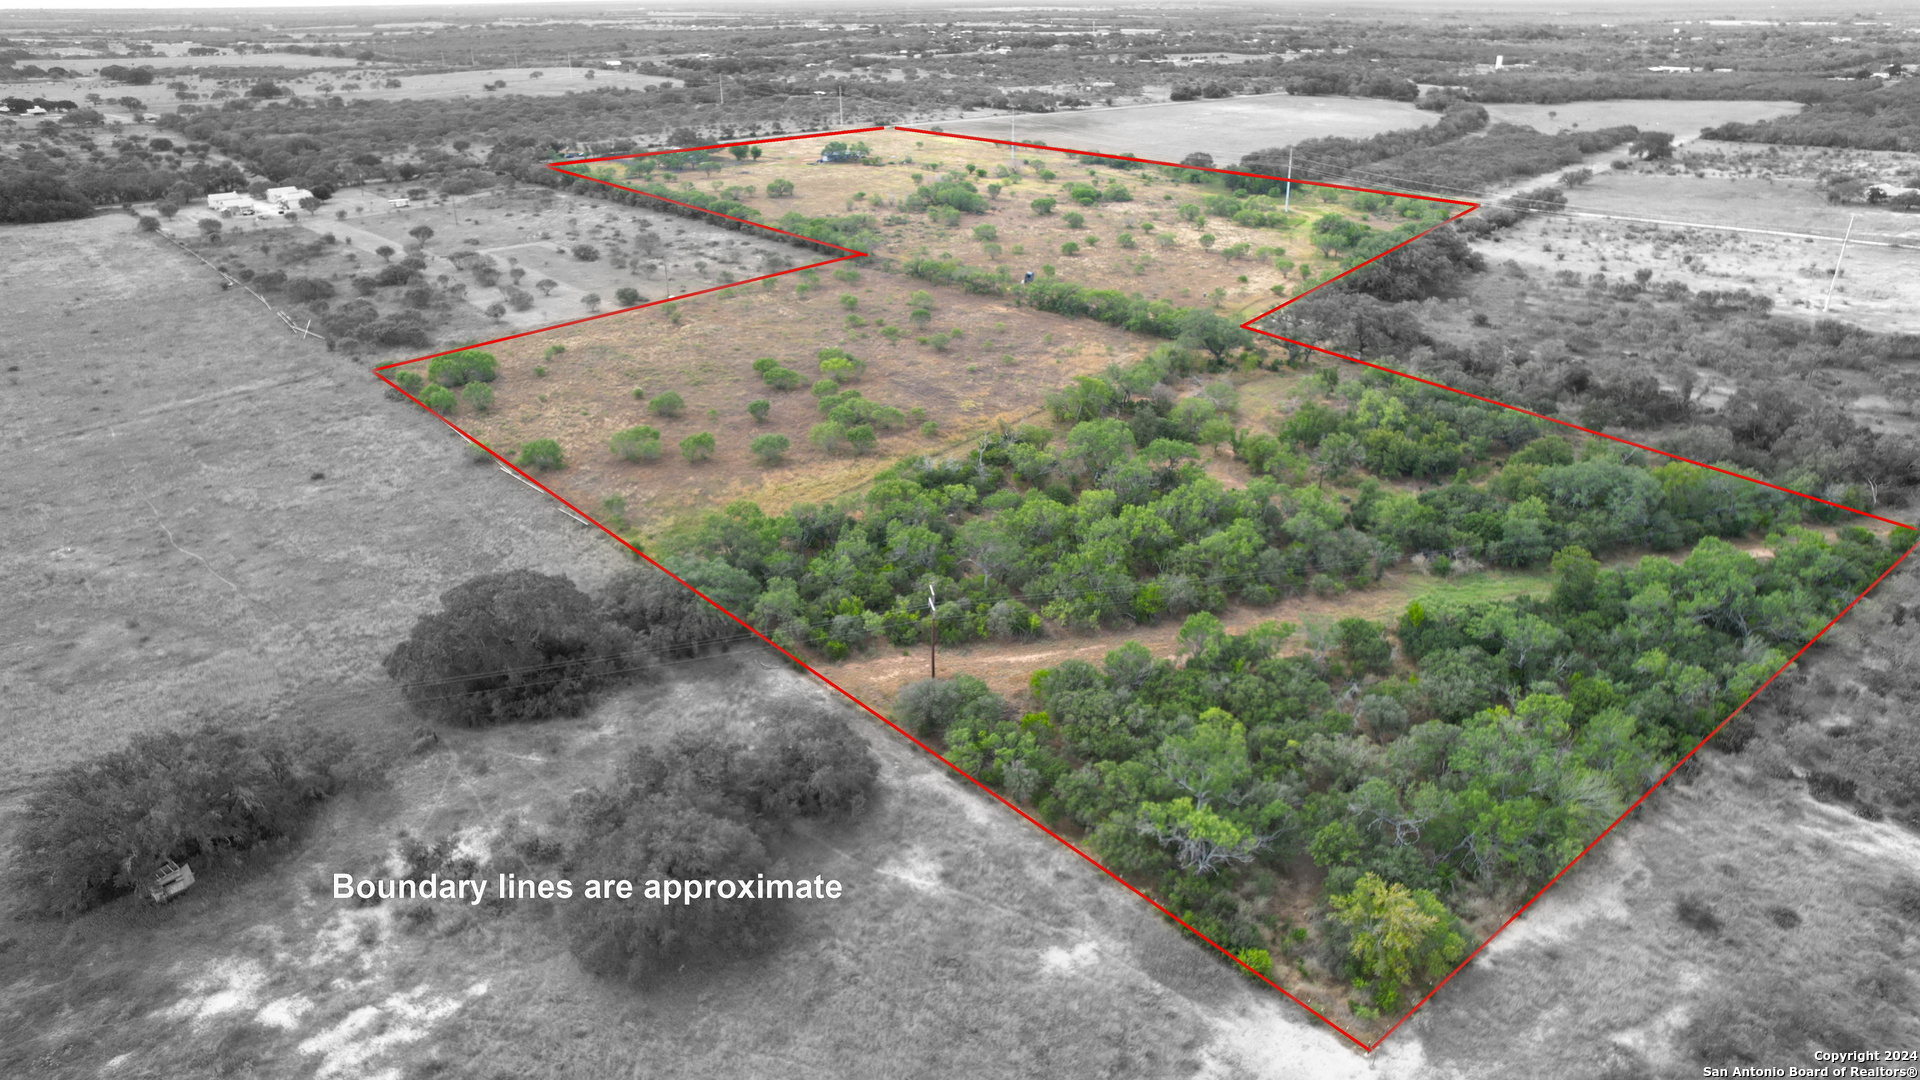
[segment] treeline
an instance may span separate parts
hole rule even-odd
[[[1818,103],[1793,116],[1750,123],[1733,122],[1702,130],[1702,137],[1715,140],[1905,152],[1920,150],[1920,80],[1906,78],[1896,81],[1866,80],[1874,89],[1837,100]]]
[[[1742,72],[1738,73],[1702,72],[1660,74],[1644,72],[1560,74],[1507,71],[1494,75],[1468,75],[1462,80],[1450,76],[1448,81],[1462,81],[1473,100],[1491,103],[1567,104],[1573,102],[1617,99],[1706,100],[1789,100],[1809,104],[1840,100],[1860,91],[1847,82],[1837,82],[1820,73]]]
[[[1318,953],[1328,970],[1352,980],[1373,1009],[1397,1009],[1407,985],[1429,983],[1465,954],[1464,930],[1440,898],[1467,912],[1481,896],[1506,903],[1545,882],[1895,559],[1911,533],[1890,546],[1855,528],[1831,544],[1804,529],[1769,536],[1772,558],[1759,561],[1718,540],[1705,540],[1680,564],[1656,556],[1608,570],[1578,546],[1557,551],[1548,596],[1487,603],[1408,606],[1391,638],[1364,618],[1300,629],[1268,623],[1234,636],[1209,614],[1188,617],[1176,639],[1184,664],[1156,659],[1138,642],[1111,651],[1101,667],[1074,659],[1030,679],[1038,711],[1019,716],[975,679],[914,684],[900,695],[900,718],[945,744],[948,760],[1053,819],[1080,825],[1104,864],[1155,893],[1186,922],[1258,968],[1274,947],[1300,955],[1312,948],[1306,928],[1273,927],[1258,885],[1307,857],[1323,872],[1326,906],[1315,924]],[[1385,906],[1405,917],[1408,934],[1395,954],[1357,932],[1356,908]],[[1303,650],[1282,656],[1283,646],[1302,637]]]
[[[1360,280],[1343,294],[1324,289],[1290,304],[1269,320],[1273,332],[1426,376],[1451,387],[1550,415],[1574,415],[1585,428],[1660,430],[1658,448],[1699,461],[1734,464],[1752,474],[1859,510],[1900,503],[1920,484],[1920,449],[1901,434],[1872,431],[1855,420],[1843,403],[1809,392],[1800,374],[1824,368],[1880,373],[1920,357],[1920,335],[1874,333],[1833,320],[1806,322],[1770,317],[1771,298],[1741,290],[1691,290],[1682,282],[1655,282],[1647,269],[1627,276],[1559,274],[1550,280],[1562,291],[1548,318],[1514,327],[1494,337],[1462,342],[1433,337],[1413,308],[1382,300]],[[1740,389],[1718,409],[1702,405],[1700,367],[1732,379]],[[1432,237],[1388,258],[1425,259]],[[1838,511],[1813,504],[1808,511],[1821,520],[1837,520]],[[1626,347],[1609,351],[1602,341]]]
[[[1440,192],[1475,192],[1515,179],[1533,176],[1580,163],[1587,156],[1634,140],[1640,131],[1630,125],[1548,136],[1528,127],[1499,123],[1488,128],[1482,137],[1461,140],[1392,158],[1350,172],[1357,179],[1399,189],[1409,187]]]
[[[1046,401],[1063,432],[1032,426],[989,435],[963,460],[910,459],[881,474],[861,504],[799,506],[773,517],[744,502],[708,518],[670,559],[676,572],[786,646],[812,645],[834,660],[877,640],[905,646],[928,637],[927,589],[934,586],[942,641],[1032,636],[1049,620],[1074,627],[1151,621],[1224,606],[1364,588],[1409,553],[1460,565],[1540,566],[1559,546],[1682,548],[1705,536],[1739,536],[1799,522],[1802,501],[1743,480],[1680,463],[1648,467],[1595,440],[1583,460],[1530,416],[1382,374],[1343,384],[1328,370],[1315,385],[1340,391],[1339,398],[1306,401],[1271,434],[1235,428],[1232,384],[1217,381],[1199,396],[1180,398],[1163,380],[1209,369],[1207,356],[1164,346],[1138,363],[1074,381]],[[1230,442],[1255,475],[1245,489],[1227,488],[1196,464],[1201,446]],[[1406,477],[1442,483],[1416,495],[1377,483]],[[1372,477],[1348,500],[1324,483],[1356,484],[1362,470]]]
[[[1379,98],[1410,102],[1419,97],[1419,87],[1410,79],[1393,71],[1383,71],[1374,65],[1335,65],[1295,62],[1284,67],[1286,75],[1281,84],[1290,96],[1322,96],[1335,95]]]
[[[1396,190],[1413,188],[1446,193],[1474,192],[1502,182],[1576,164],[1586,156],[1637,138],[1639,131],[1631,125],[1548,136],[1528,127],[1502,123],[1489,126],[1486,110],[1477,104],[1455,101],[1434,126],[1386,132],[1367,139],[1325,138],[1292,146],[1292,168],[1295,179],[1376,185]],[[1286,176],[1289,160],[1288,147],[1257,151],[1242,158],[1240,169],[1272,176]],[[1464,137],[1484,130],[1479,138]]]
[[[1302,180],[1334,178],[1352,169],[1443,144],[1486,128],[1490,120],[1485,108],[1467,102],[1450,106],[1434,125],[1385,132],[1366,138],[1326,137],[1293,144],[1293,176]],[[1286,176],[1289,157],[1288,146],[1257,151],[1242,157],[1239,169],[1271,176]]]
[[[229,163],[187,162],[184,158],[206,148],[176,147],[167,139],[148,141],[135,138],[115,141],[113,154],[98,159],[63,148],[54,139],[20,145],[10,157],[0,156],[0,224],[50,221],[89,216],[94,206],[144,201],[167,201],[177,208],[212,191],[244,189],[247,183],[240,171]]]

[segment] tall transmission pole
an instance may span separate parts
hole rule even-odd
[[[1286,174],[1285,201],[1282,212],[1290,213],[1291,177],[1293,158],[1293,150],[1290,145]]]
[[[1823,304],[1822,311],[1824,315],[1830,306],[1832,296],[1841,270],[1841,266],[1848,241],[1857,215],[1850,215],[1849,222],[1838,257],[1836,259],[1836,265]]]
[[[934,585],[929,581],[930,639],[929,678],[937,678],[937,649],[938,633],[937,610],[935,599]]]

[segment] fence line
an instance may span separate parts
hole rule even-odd
[[[543,495],[549,494],[516,471],[506,465],[496,461],[496,466],[499,470],[526,485],[531,489]],[[596,523],[576,512],[563,502],[558,502],[559,509],[565,514],[579,523],[592,527],[598,527]],[[475,446],[481,445],[474,441]],[[473,441],[469,436],[469,441]]]
[[[244,283],[236,279],[171,234],[161,231],[160,235],[181,250],[202,263],[220,275],[226,287],[238,287],[260,301],[268,311],[279,318],[290,330],[309,338],[320,338],[324,336],[310,330],[311,319],[307,320],[305,327],[296,325],[289,315],[278,309],[264,296]]]

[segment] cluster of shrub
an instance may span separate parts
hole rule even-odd
[[[1920,117],[1920,82],[1909,76],[1877,87],[1870,93],[1852,94],[1840,100],[1815,103],[1795,115],[1750,123],[1732,122],[1703,130],[1702,138],[1733,142],[1750,142],[1912,153],[1920,149],[1920,139],[1912,133],[1916,117]],[[1869,87],[1880,81],[1870,80]]]
[[[778,877],[777,853],[789,824],[797,819],[844,820],[863,813],[877,775],[877,762],[865,743],[824,703],[773,702],[752,719],[750,733],[687,731],[657,746],[636,748],[621,764],[611,784],[574,796],[569,815],[575,835],[568,864],[583,877],[603,879],[750,880],[761,874]],[[588,971],[639,986],[653,985],[692,963],[707,964],[761,953],[776,941],[787,919],[778,901],[714,897],[691,904],[632,903],[575,905],[567,909],[566,929],[570,949]]]
[[[382,771],[347,737],[306,728],[284,728],[207,719],[192,728],[136,736],[128,744],[54,772],[29,793],[12,854],[15,879],[31,912],[69,917],[135,892],[169,862],[190,864],[203,876],[218,865],[234,862],[258,845],[294,837],[320,803],[353,784],[377,782]]]
[[[1184,400],[1163,382],[1196,362],[1168,347],[1104,377],[1084,377],[1049,400],[1066,433],[1036,427],[992,433],[963,461],[910,459],[881,474],[861,506],[800,506],[773,518],[744,503],[712,516],[673,559],[675,569],[785,645],[811,644],[835,660],[875,640],[907,645],[928,637],[927,585],[935,585],[942,641],[1027,636],[1041,631],[1043,618],[1078,626],[1151,621],[1246,602],[1364,587],[1406,554],[1518,567],[1540,565],[1562,546],[1682,548],[1705,536],[1737,536],[1798,523],[1808,504],[1749,481],[1684,464],[1653,465],[1595,440],[1580,461],[1567,443],[1525,414],[1380,374],[1343,384],[1342,399],[1306,402],[1273,434],[1234,430],[1230,384]],[[1229,440],[1256,475],[1245,489],[1226,488],[1195,463],[1201,445]],[[1415,495],[1381,483],[1408,477],[1450,482]],[[1352,486],[1357,469],[1370,473],[1354,496],[1342,500],[1317,477]]]
[[[1450,105],[1434,125],[1388,131],[1367,138],[1327,137],[1303,141],[1290,147],[1269,148],[1244,155],[1239,169],[1268,176],[1301,179],[1335,179],[1355,169],[1443,145],[1486,129],[1491,119],[1483,107],[1463,102]]]
[[[425,377],[409,366],[396,370],[391,378],[395,384],[441,415],[452,414],[462,400],[476,413],[490,410],[495,399],[491,384],[498,376],[497,362],[491,353],[468,349],[436,357],[429,362]]]
[[[749,733],[690,731],[630,753],[609,785],[575,795],[569,817],[572,835],[564,861],[577,877],[624,880],[742,878],[775,871],[775,855],[786,824],[799,818],[834,819],[857,815],[865,808],[878,767],[866,745],[822,702],[778,702],[752,718]],[[664,575],[647,567],[617,579],[596,597],[583,593],[564,577],[519,570],[476,578],[442,595],[440,611],[423,617],[384,663],[417,714],[438,722],[474,727],[577,715],[607,689],[651,676],[660,662],[696,657],[748,638],[731,620]],[[589,971],[648,984],[692,961],[710,962],[759,951],[774,940],[781,926],[778,904],[744,899],[710,899],[694,905],[584,904],[568,908],[565,926],[571,949]]]
[[[1397,1008],[1407,985],[1433,981],[1464,954],[1465,931],[1440,896],[1468,911],[1481,896],[1508,904],[1549,879],[1898,556],[1914,534],[1884,543],[1862,529],[1848,529],[1831,545],[1815,532],[1791,527],[1769,538],[1775,557],[1763,562],[1710,538],[1679,564],[1657,556],[1607,569],[1579,546],[1555,552],[1550,595],[1509,601],[1408,606],[1392,636],[1360,617],[1306,629],[1303,652],[1279,655],[1300,628],[1268,623],[1234,636],[1211,614],[1189,616],[1176,639],[1185,663],[1157,660],[1138,642],[1112,650],[1101,667],[1075,660],[1031,676],[1038,711],[1019,716],[972,677],[912,684],[899,695],[899,719],[945,746],[948,760],[1056,822],[1077,824],[1106,865],[1159,896],[1180,917],[1230,951],[1297,948],[1305,934],[1282,935],[1248,886],[1309,857],[1325,875],[1319,948],[1326,967],[1353,980],[1371,1009]],[[1397,953],[1365,934],[1385,905],[1408,919]]]

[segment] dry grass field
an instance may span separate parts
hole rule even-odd
[[[126,216],[108,215],[77,222],[11,228],[11,257],[0,271],[8,331],[0,345],[0,429],[15,460],[0,496],[7,598],[0,602],[0,736],[11,749],[0,763],[0,799],[10,811],[25,781],[75,755],[206,708],[230,707],[263,717],[299,714],[310,692],[387,701],[379,656],[439,592],[471,574],[510,565],[534,566],[591,583],[621,565],[620,557],[522,486],[466,465],[461,439],[384,399],[381,386],[364,368],[291,333],[247,294],[219,289],[216,275],[160,240],[136,235]]]
[[[451,1074],[479,1077],[721,1076],[745,1069],[785,1076],[1360,1077],[1367,1064],[1299,1010],[1238,976],[1112,881],[977,792],[948,778],[894,733],[854,718],[882,762],[880,798],[857,823],[802,830],[784,848],[786,872],[840,880],[843,899],[795,909],[779,948],[753,962],[692,973],[643,992],[586,977],[567,954],[553,902],[437,905],[426,920],[400,916],[401,902],[367,907],[331,899],[331,872],[377,873],[402,828],[422,837],[456,836],[477,852],[499,844],[505,826],[549,833],[578,785],[601,782],[621,749],[681,725],[726,725],[768,699],[828,695],[813,679],[737,657],[684,665],[661,684],[621,693],[584,719],[480,734],[450,733],[439,751],[400,767],[392,790],[336,804],[298,848],[255,861],[252,871],[138,918],[107,912],[79,920],[63,943],[24,943],[15,955],[26,974],[7,991],[9,1021],[31,1023],[41,1035],[8,1048],[0,1068],[14,1074],[38,1064],[50,1075],[175,1076],[184,1061],[208,1075],[392,1077]],[[41,966],[52,953],[71,965],[64,976]]]
[[[599,781],[619,748],[681,724],[724,723],[766,696],[824,694],[813,681],[742,655],[669,668],[664,682],[619,695],[583,720],[484,733],[446,731],[438,751],[408,759],[410,720],[377,663],[436,594],[471,575],[512,566],[564,573],[590,588],[625,564],[612,545],[555,512],[547,498],[467,461],[459,440],[410,405],[394,405],[361,366],[290,334],[249,297],[219,290],[211,272],[117,216],[10,231],[19,256],[7,267],[4,426],[16,464],[0,497],[9,590],[0,659],[0,830],[9,833],[24,790],[36,777],[140,732],[178,726],[207,711],[269,725],[308,721],[352,731],[395,762],[392,787],[339,800],[300,838],[231,867],[204,867],[200,886],[166,910],[113,905],[69,924],[9,923],[0,933],[0,1072],[9,1075],[511,1076],[718,1075],[751,1063],[786,1076],[1356,1076],[1367,1064],[1289,1003],[1248,983],[1117,885],[872,721],[854,719],[883,761],[880,798],[863,823],[799,836],[788,860],[849,885],[845,907],[801,914],[776,955],[640,995],[582,977],[552,928],[551,909],[446,912],[427,930],[323,893],[326,874],[378,865],[400,829],[483,841],[514,820],[546,831],[574,788]]]
[[[864,214],[876,220],[875,260],[803,272],[520,339],[491,348],[503,366],[491,412],[456,411],[450,419],[507,458],[532,439],[554,438],[567,455],[568,467],[542,480],[589,514],[615,496],[638,534],[651,537],[712,507],[747,497],[770,511],[849,493],[899,453],[952,450],[994,423],[1035,420],[1045,392],[1079,375],[1136,359],[1161,341],[1016,305],[1011,299],[977,295],[870,266],[925,255],[954,258],[977,267],[1005,266],[1016,279],[1029,270],[1188,306],[1208,305],[1238,320],[1279,302],[1272,288],[1304,289],[1302,270],[1278,270],[1275,258],[1332,265],[1297,229],[1247,228],[1227,222],[1182,220],[1176,207],[1200,200],[1203,189],[1159,173],[1084,166],[1062,152],[1022,151],[1056,175],[1048,182],[1028,163],[982,215],[965,215],[956,227],[896,212],[917,181],[1005,165],[1004,150],[981,144],[889,131],[862,136],[886,166],[819,165],[820,139],[765,144],[761,160],[728,164],[701,187],[759,189],[748,200],[770,224],[793,211],[809,217]],[[882,438],[873,457],[851,457],[810,446],[806,433],[821,420],[810,394],[771,390],[752,369],[753,360],[771,355],[809,382],[820,377],[816,352],[841,347],[868,364],[864,376],[848,385],[870,399],[934,421],[936,433],[920,435],[921,418]],[[542,274],[557,242],[598,238],[647,212],[577,199],[512,228],[538,232],[561,217],[576,230],[569,236],[512,248],[503,222],[470,202],[441,212],[454,222],[437,236],[477,234],[483,251],[521,250]],[[611,434],[642,423],[661,431],[664,457],[647,465],[620,461],[608,447]],[[1301,189],[1298,218],[1330,212],[1389,228],[1396,203],[1368,215]],[[1080,208],[1064,195],[1069,182],[1125,183],[1135,199]],[[728,273],[744,277],[750,231],[713,230],[703,250],[735,250]],[[762,466],[746,449],[753,436],[783,434],[793,447],[781,463]],[[694,465],[678,458],[679,440],[703,432],[716,436],[713,459]],[[710,288],[719,281],[721,260],[688,271],[682,254],[674,283]],[[671,390],[687,402],[678,418],[656,416],[634,391],[650,398]],[[923,290],[936,298],[925,325],[913,323],[911,295]],[[1270,250],[1265,257],[1228,258],[1217,252],[1239,243]],[[704,228],[656,214],[655,235]],[[758,398],[772,402],[766,422],[749,420],[745,405]],[[796,185],[791,197],[768,198],[764,186],[784,178]],[[1036,214],[1028,204],[1044,196],[1061,201],[1052,214]],[[1075,230],[1063,218],[1071,208],[1084,211],[1087,226]],[[828,257],[787,248],[803,264]],[[990,227],[996,240],[975,239],[975,226]],[[1079,255],[1060,254],[1067,241],[1083,245]]]
[[[863,318],[909,327],[907,296],[921,283],[867,270],[851,285],[821,272],[819,286],[797,296],[793,276],[731,289],[508,342],[490,349],[502,363],[491,412],[458,411],[449,418],[505,457],[534,438],[554,438],[568,455],[568,467],[541,480],[591,514],[611,495],[626,500],[626,517],[649,536],[683,516],[747,497],[772,513],[798,501],[819,501],[848,493],[903,453],[947,451],[999,420],[1037,420],[1043,394],[1074,375],[1138,358],[1151,344],[1103,324],[1062,319],[992,299],[943,290],[930,327],[936,332],[964,331],[944,349],[846,328],[840,294],[856,297]],[[864,376],[847,384],[873,401],[903,409],[922,408],[939,429],[931,438],[918,433],[919,421],[882,437],[873,455],[832,454],[808,443],[808,430],[823,419],[806,387],[786,392],[771,389],[750,366],[760,356],[773,356],[810,382],[821,377],[814,354],[826,346],[842,346],[869,365]],[[622,461],[608,448],[611,434],[642,423],[662,432],[663,459],[645,464]],[[784,433],[793,445],[782,464],[762,467],[747,450],[752,437]],[[690,465],[675,449],[683,438],[712,432],[718,445],[712,460]],[[670,390],[685,399],[686,411],[675,419],[656,415],[632,393],[638,388],[650,399]],[[752,421],[745,406],[758,398],[773,405],[766,423]],[[567,351],[548,358],[556,344]]]
[[[682,294],[761,273],[764,257],[799,258],[790,244],[762,233],[742,232],[530,186],[488,190],[471,195],[410,200],[410,206],[393,207],[388,200],[405,196],[412,185],[394,181],[341,190],[316,214],[294,223],[307,240],[332,233],[343,243],[319,269],[343,288],[346,276],[377,271],[384,261],[373,253],[382,246],[392,248],[397,258],[416,244],[409,231],[424,226],[434,233],[421,253],[427,260],[426,278],[465,282],[473,317],[460,328],[461,341],[547,326],[617,307],[616,291],[628,286],[651,300]],[[533,296],[534,306],[522,312],[509,309],[495,321],[479,315],[488,305],[505,300],[519,270],[518,285]],[[452,260],[465,252],[492,259],[500,281],[494,288],[482,285]],[[218,216],[203,206],[185,210],[167,228],[179,236],[194,236],[198,219]],[[234,219],[224,222],[271,234],[289,227],[278,219]],[[582,258],[573,250],[583,244],[594,249],[591,258]],[[589,293],[602,298],[595,307],[582,303]]]

